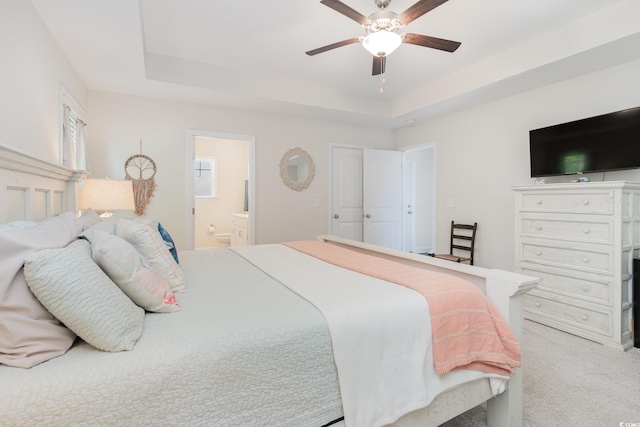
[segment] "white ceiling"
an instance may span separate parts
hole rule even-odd
[[[357,23],[314,0],[279,0],[270,2],[250,0],[30,0],[89,89],[109,91],[169,99],[342,120],[390,128],[487,101],[630,60],[640,58],[640,2],[636,0],[450,0],[411,23],[403,30],[463,42],[458,51],[451,53],[405,44],[388,57],[383,94],[379,94],[383,78],[371,75],[371,55],[356,43],[314,56],[307,56],[303,52],[365,33]],[[373,0],[342,0],[365,16],[377,10]],[[389,8],[399,14],[417,0],[393,0]]]

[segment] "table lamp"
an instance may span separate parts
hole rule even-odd
[[[133,192],[132,181],[128,180],[96,179],[87,179],[82,183],[82,187],[79,198],[78,209],[83,210],[90,208],[97,212],[102,211],[101,218],[106,219],[110,217],[115,210],[135,210],[135,204]]]

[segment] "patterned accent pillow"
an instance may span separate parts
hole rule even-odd
[[[17,228],[0,231],[0,363],[16,367],[29,368],[45,361],[63,354],[70,348],[76,338],[74,334],[57,320],[36,298],[28,288],[23,271],[24,258],[39,250],[53,248],[62,248],[76,237],[76,218],[72,212],[67,212],[40,222],[33,226],[22,229]]]
[[[148,260],[154,271],[158,273],[170,286],[174,292],[182,292],[186,291],[186,284],[184,274],[179,266],[168,250],[158,231],[145,224],[133,220],[121,219],[118,223],[116,229],[116,235],[122,238],[132,244],[140,254]]]
[[[52,314],[86,342],[101,350],[114,352],[132,349],[142,333],[144,324],[144,310],[133,303],[109,278],[91,258],[90,243],[83,239],[79,239],[60,249],[51,249],[35,252],[25,259],[24,274],[30,289],[38,299]]]
[[[163,240],[169,251],[177,263],[179,264],[179,260],[176,247],[174,242],[170,235],[162,225],[158,222],[158,230]]]
[[[134,303],[148,311],[157,312],[172,312],[180,310],[179,305],[171,288],[159,275],[154,272],[148,263],[131,244],[117,236],[109,234],[103,231],[94,231],[91,246],[93,259],[102,269]]]

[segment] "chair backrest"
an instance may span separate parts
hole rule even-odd
[[[474,247],[477,228],[477,222],[472,225],[466,224],[457,224],[452,221],[451,224],[451,231],[450,254],[454,256],[454,250],[459,251],[465,251],[469,253],[465,258],[469,259],[471,265],[473,265],[474,255]],[[455,255],[459,255],[457,252]]]

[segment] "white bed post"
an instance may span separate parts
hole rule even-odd
[[[486,287],[486,293],[503,316],[509,323],[512,330],[522,345],[523,341],[523,323],[522,310],[524,294],[537,285],[538,279],[534,278],[528,283],[521,282],[519,286],[514,283],[515,274],[510,278],[512,274],[504,271],[492,270],[496,275],[487,278]],[[518,427],[523,425],[523,369],[518,367],[508,382],[506,391],[494,397],[487,401],[487,423],[489,427]],[[518,275],[520,279],[524,276]]]

